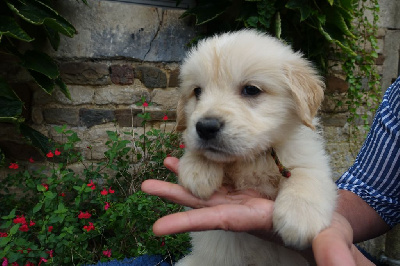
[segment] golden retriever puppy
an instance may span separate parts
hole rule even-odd
[[[323,83],[309,62],[275,38],[249,29],[212,37],[202,41],[190,51],[181,68],[181,98],[178,106],[177,129],[183,131],[186,151],[179,164],[179,183],[200,198],[209,198],[222,184],[228,184],[238,190],[255,189],[266,197],[274,200],[273,225],[275,232],[281,236],[286,245],[301,249],[309,246],[313,238],[330,223],[335,206],[336,187],[332,180],[328,159],[325,153],[323,139],[315,130],[315,116],[323,97]],[[176,264],[180,266],[194,266],[301,265],[306,263],[298,253],[248,234],[222,231],[192,232],[192,252]]]

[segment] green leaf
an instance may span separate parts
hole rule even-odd
[[[48,39],[53,49],[57,51],[60,43],[60,36],[59,32],[47,26],[45,26],[45,31]]]
[[[34,208],[33,209],[33,213],[35,213],[39,211],[42,207],[43,203],[39,202],[41,203],[36,204]]]
[[[9,214],[10,215],[5,216],[0,217],[5,220],[12,219],[15,217],[16,209],[15,207]]]
[[[326,13],[326,21],[327,25],[328,23],[333,25],[339,29],[342,33],[343,34],[348,36],[352,38],[356,38],[349,29],[343,16],[338,9],[334,9],[332,10],[328,10]]]
[[[18,24],[15,20],[15,18],[7,16],[0,16],[0,41],[3,34],[4,35],[17,39],[27,42],[30,42],[34,40],[34,39],[29,36]]]
[[[50,139],[41,133],[37,131],[23,123],[22,122],[19,126],[21,134],[31,141],[33,145],[34,146],[38,148],[45,154],[47,154],[50,150],[54,150],[54,146],[52,144]]]
[[[20,64],[26,68],[42,74],[51,79],[55,79],[59,77],[60,74],[57,65],[52,58],[48,55],[39,51],[29,50],[21,57],[22,63]]]
[[[218,17],[224,13],[226,11],[227,7],[231,5],[231,1],[227,0],[214,1],[210,0],[202,0],[204,1],[199,1],[199,3],[194,7],[188,10],[182,14],[180,18],[182,18],[186,17],[190,15],[194,15],[196,18],[196,25],[201,25],[206,23]]]
[[[14,235],[16,233],[20,226],[20,224],[15,224],[10,230],[10,235]]]
[[[301,17],[300,21],[303,21],[310,17],[314,12],[314,10],[310,8],[310,5],[307,0],[289,0],[287,4],[285,6],[286,8],[294,10],[298,10],[300,13]]]
[[[7,82],[1,78],[0,79],[0,119],[3,118],[2,120],[6,119],[9,120],[13,118],[17,119],[21,114],[22,113],[23,103],[11,88]]]
[[[67,86],[66,85],[62,80],[61,78],[57,78],[55,81],[56,85],[59,87],[61,91],[68,99],[72,101],[72,99],[69,91]]]
[[[55,86],[55,83],[53,79],[47,77],[47,76],[35,71],[29,70],[29,72],[35,81],[44,91],[50,95],[51,95],[54,90]]]
[[[17,15],[32,24],[37,25],[45,25],[71,38],[76,32],[75,28],[66,20],[61,16],[54,10],[47,5],[39,1],[33,0],[21,0],[17,1],[5,0],[10,9]]]
[[[11,240],[11,236],[7,236],[9,237],[4,237],[0,238],[0,247],[5,247]]]

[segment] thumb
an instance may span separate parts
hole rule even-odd
[[[168,157],[164,159],[164,166],[176,174],[178,174],[178,171],[179,159],[174,157]]]

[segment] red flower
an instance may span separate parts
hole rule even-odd
[[[93,190],[97,187],[94,185],[90,187],[92,188],[91,189]]]
[[[164,121],[168,120],[168,116],[166,115],[164,115],[163,119]]]
[[[28,255],[32,250],[31,248],[28,248],[27,251]]]
[[[8,264],[8,259],[4,257],[3,259],[2,266],[7,266]]]
[[[30,226],[34,226],[35,224],[35,222],[31,220],[30,221],[29,227]]]
[[[45,252],[48,253],[51,259],[52,257],[53,259],[53,255],[54,251],[52,250],[47,251]]]
[[[180,144],[179,147],[179,148],[184,149],[185,147],[185,145],[184,144]]]
[[[93,181],[91,179],[90,183],[89,183],[86,185],[90,187],[94,185]]]
[[[17,218],[13,219],[13,223],[18,224],[16,223],[26,224],[26,220],[24,216],[25,215],[18,216],[17,214]]]
[[[108,192],[106,189],[104,189],[100,192],[101,194],[101,195],[105,196],[106,194],[107,196]]]
[[[108,191],[110,194],[114,194],[115,192],[115,190],[112,190],[111,186]]]
[[[55,151],[55,155],[58,156],[62,153],[57,149]]]
[[[146,102],[145,101],[142,105],[145,107],[148,107],[148,103]]]
[[[81,210],[80,213],[78,216],[79,219],[87,219],[91,217],[91,214],[87,212],[83,213]]]
[[[50,151],[45,155],[49,158],[55,157],[54,156],[54,154]]]
[[[42,183],[41,185],[44,187],[45,187],[46,191],[50,190],[49,189],[49,185],[47,184]]]
[[[95,228],[92,222],[89,222],[89,226],[85,225],[83,228],[84,230],[88,230],[86,231],[88,232],[92,230],[95,230]]]
[[[41,265],[42,262],[45,262],[45,264],[48,260],[42,257],[40,259],[40,263],[39,261],[38,266]]]
[[[53,226],[49,226],[48,228],[48,232],[52,232],[53,228]]]
[[[65,197],[65,193],[63,192],[58,195],[64,197]]]
[[[31,157],[30,156],[29,161],[30,163],[34,163],[34,159]]]
[[[19,168],[18,164],[16,163],[10,163],[9,168],[10,169],[15,169],[15,170]]]
[[[26,266],[35,266],[34,263],[28,261],[25,265]]]
[[[0,237],[7,237],[8,235],[8,233],[6,232],[0,232]]]
[[[109,203],[110,202],[105,202],[105,204],[104,209],[107,210],[111,207]]]
[[[27,224],[26,223],[24,224],[21,226],[20,226],[19,230],[23,232],[27,232],[29,229]]]
[[[18,266],[20,265],[16,262],[14,262],[13,261],[12,266]]]
[[[106,249],[108,250],[105,250],[102,252],[104,256],[108,257],[109,258],[110,258],[112,254],[111,253],[111,249]]]

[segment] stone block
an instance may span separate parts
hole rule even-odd
[[[139,66],[135,69],[135,73],[142,82],[147,88],[163,88],[167,87],[167,78],[166,73],[165,73],[160,69],[156,67],[148,66]]]
[[[176,62],[182,60],[186,51],[186,46],[196,35],[195,28],[185,20],[178,18],[186,11],[182,10],[158,8],[119,1],[101,1],[91,0],[88,6],[75,0],[56,1],[56,10],[76,27],[78,34],[72,38],[61,36],[59,51],[54,51],[49,47],[49,53],[60,58],[128,58],[153,62]]]
[[[344,93],[348,91],[349,85],[346,81],[337,77],[333,76],[328,76],[326,79],[326,92],[332,93],[336,92],[340,93]]]
[[[135,81],[133,85],[120,86],[114,85],[103,87],[97,88],[95,91],[94,100],[95,104],[123,104],[130,105],[140,101],[141,97],[145,97],[147,101],[150,99],[150,94],[147,89],[142,87],[143,86],[139,81],[135,79]]]
[[[60,70],[61,76],[65,83],[69,84],[82,85],[104,85],[111,84],[109,72],[109,68],[106,64],[102,63],[90,62],[67,62],[60,64]]]
[[[150,121],[155,122],[162,121],[166,121],[162,118],[164,118],[166,114],[168,118],[167,122],[168,121],[172,121],[176,120],[176,112],[174,111],[168,111],[156,110],[152,111],[149,111],[150,115]]]
[[[340,113],[336,114],[321,114],[321,119],[322,123],[324,126],[328,126],[343,127],[347,122],[348,115],[345,113]]]
[[[117,123],[119,127],[140,127],[143,121],[144,120],[136,115],[142,112],[140,111],[142,110],[134,109],[119,109],[114,111],[115,116]]]
[[[69,100],[59,89],[55,90],[53,94],[53,98],[58,102],[64,104],[71,105],[69,104],[76,105],[89,104],[93,102],[95,89],[92,87],[88,86],[72,85],[67,86],[71,96],[71,99],[73,100]]]
[[[93,126],[103,124],[114,121],[115,119],[113,110],[93,109],[89,109],[83,108],[79,110],[80,124],[89,128]]]
[[[74,108],[46,108],[48,109],[43,109],[43,117],[46,123],[50,124],[54,124],[61,125],[65,124],[73,126],[77,126],[79,123],[79,110]]]
[[[162,108],[167,110],[176,109],[180,95],[180,94],[177,89],[154,89],[152,93],[152,102]]]
[[[34,107],[32,110],[32,119],[33,123],[38,124],[42,124],[44,120],[42,112],[42,109],[40,108]]]
[[[132,66],[130,65],[112,65],[110,68],[111,75],[111,79],[112,83],[122,85],[126,85],[133,84],[134,76],[134,71]]]

